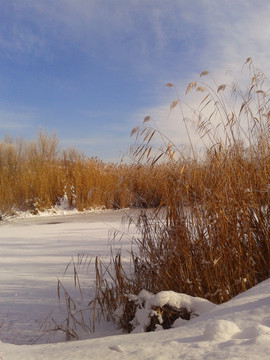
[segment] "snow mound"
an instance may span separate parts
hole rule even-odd
[[[203,336],[204,341],[214,341],[220,343],[225,342],[230,340],[234,341],[239,340],[243,340],[242,344],[247,344],[265,346],[265,345],[269,346],[270,340],[270,327],[259,324],[249,327],[245,328],[242,330],[232,321],[220,319],[219,320],[215,320],[206,325]]]
[[[216,305],[205,299],[171,291],[162,291],[155,295],[143,289],[138,295],[127,295],[128,299],[134,302],[137,307],[137,310],[134,318],[131,323],[134,328],[132,332],[136,333],[148,331],[152,318],[156,316],[156,325],[155,330],[162,330],[163,320],[162,314],[164,307],[168,306],[181,312],[181,310],[187,315],[187,319],[180,318],[174,321],[174,327],[181,326],[188,320],[191,319],[216,308]]]
[[[125,353],[125,351],[122,346],[118,345],[113,345],[115,346],[110,346],[109,349],[120,353]]]
[[[239,328],[234,322],[226,320],[220,319],[219,320],[211,321],[210,323],[206,325],[203,336],[206,341],[208,340],[212,340],[219,341],[228,340],[234,336],[235,334],[240,333],[240,329]]]
[[[259,337],[268,337],[268,341],[270,341],[270,327],[259,324],[254,326],[248,327],[235,336],[235,338],[242,339],[255,339]]]
[[[194,313],[198,315],[211,310],[217,306],[209,301],[205,299],[197,297],[190,296],[186,294],[178,293],[171,291],[163,291],[151,297],[149,297],[146,303],[146,308],[149,308],[153,306],[157,306],[162,307],[165,305],[169,305],[173,307],[178,308],[184,307],[190,312]]]

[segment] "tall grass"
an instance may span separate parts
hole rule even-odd
[[[142,126],[133,129],[132,134],[136,139],[134,154],[149,178],[155,179],[155,191],[152,200],[157,206],[156,212],[142,211],[138,219],[131,218],[130,222],[135,222],[141,235],[133,239],[134,243],[130,253],[130,263],[124,263],[122,253],[112,254],[111,266],[103,265],[102,260],[96,259],[97,280],[95,297],[91,302],[92,310],[117,321],[125,331],[133,330],[130,322],[134,316],[135,305],[127,299],[127,294],[137,294],[142,288],[154,293],[165,290],[170,290],[191,295],[206,298],[218,304],[228,300],[270,276],[270,148],[269,140],[270,130],[270,88],[266,76],[260,71],[255,70],[251,59],[247,59],[246,65],[249,69],[250,79],[248,88],[243,90],[235,79],[229,84],[217,85],[208,71],[202,71],[200,81],[190,83],[187,88],[187,93],[193,90],[203,94],[198,109],[193,109],[193,123],[205,149],[203,156],[197,154],[192,142],[191,145],[193,155],[188,158],[166,137],[167,144],[156,151],[152,143],[160,135],[163,141],[165,136],[153,125],[149,116],[146,117]],[[170,111],[179,106],[182,112],[182,105],[177,94],[177,99],[171,103]],[[209,81],[201,81],[204,76],[208,76]],[[166,84],[173,89],[174,84]]]
[[[151,206],[156,205],[158,196],[154,182],[148,181],[148,170],[144,167],[122,164],[106,163],[96,158],[90,158],[71,148],[59,151],[59,142],[56,135],[40,132],[33,141],[25,141],[21,139],[14,139],[7,137],[0,142],[0,212],[3,216],[13,214],[18,211],[29,211],[33,213],[51,208],[60,203],[64,195],[68,201],[69,206],[80,210],[99,207],[109,209],[115,209],[140,205]]]
[[[135,311],[135,305],[127,299],[127,294],[138,294],[142,288],[154,293],[164,290],[170,290],[206,298],[216,303],[222,303],[269,277],[270,273],[270,106],[270,86],[265,74],[255,69],[251,59],[247,59],[246,66],[249,72],[249,82],[247,87],[242,88],[235,78],[228,84],[217,84],[208,71],[202,71],[199,80],[189,83],[186,93],[194,91],[201,96],[196,109],[191,109],[192,118],[186,118],[176,87],[170,83],[166,85],[174,91],[176,98],[172,101],[169,111],[173,111],[178,107],[189,138],[191,151],[189,157],[152,123],[148,115],[142,125],[133,129],[131,133],[135,138],[133,150],[135,161],[133,165],[106,164],[96,158],[88,158],[72,149],[59,152],[57,137],[41,133],[35,141],[29,143],[7,139],[0,142],[0,211],[4,214],[16,209],[23,210],[30,209],[34,212],[53,206],[66,194],[70,205],[80,210],[96,206],[111,208],[134,206],[142,208],[139,218],[130,217],[129,221],[135,223],[140,234],[133,239],[129,262],[125,262],[126,255],[112,252],[111,263],[104,264],[101,259],[96,258],[96,293],[89,305],[92,326],[97,316],[114,319],[126,331],[132,331],[131,321]],[[204,152],[199,155],[191,136],[190,125],[194,128],[199,136]],[[165,145],[157,149],[153,144],[160,141]],[[65,289],[61,287],[68,304],[70,300]],[[68,324],[77,322],[68,315]],[[151,206],[155,211],[144,210]]]

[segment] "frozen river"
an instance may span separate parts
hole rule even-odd
[[[69,216],[40,217],[27,219],[17,219],[0,225],[0,360],[50,360],[54,359],[61,360],[98,360],[102,359],[115,360],[143,359],[154,360],[177,359],[210,360],[241,359],[266,360],[270,359],[270,303],[269,299],[270,281],[269,279],[246,292],[204,314],[189,321],[185,325],[181,322],[172,329],[147,333],[113,336],[121,333],[111,324],[103,323],[95,334],[80,334],[80,339],[90,338],[82,341],[54,343],[66,339],[58,333],[47,333],[38,340],[40,344],[21,346],[9,344],[32,344],[40,334],[40,328],[48,314],[60,321],[65,317],[65,307],[58,304],[57,295],[57,282],[59,278],[63,282],[67,290],[72,292],[73,274],[70,268],[63,278],[66,266],[73,256],[75,263],[78,254],[86,253],[92,256],[101,256],[106,261],[110,255],[109,232],[116,230],[127,231],[127,226],[121,223],[123,211],[118,212],[81,214]],[[89,289],[85,293],[87,301],[93,290],[95,275],[93,266],[83,267],[78,266],[82,281],[82,288]],[[127,236],[121,243],[115,242],[116,247],[121,247],[123,251],[130,246],[130,240]],[[135,229],[130,228],[130,236]],[[41,344],[49,341],[51,344]]]
[[[63,276],[66,267],[72,258],[77,262],[78,254],[86,254],[90,257],[100,256],[108,259],[110,252],[109,233],[116,230],[127,231],[127,227],[121,221],[126,211],[112,211],[110,212],[91,213],[59,216],[51,216],[14,219],[13,221],[4,222],[0,224],[0,323],[0,340],[7,342],[19,344],[29,344],[36,340],[39,330],[48,314],[52,314],[55,318],[60,318],[63,311],[59,306],[57,295],[57,284],[59,278],[69,290],[73,287],[73,271],[69,271]],[[84,275],[88,288],[94,285],[95,274],[93,266],[88,269],[87,276]],[[127,240],[118,245],[129,247],[129,241]],[[41,342],[46,341],[45,336]]]

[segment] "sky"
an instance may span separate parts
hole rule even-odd
[[[256,66],[267,74],[270,70],[270,24],[269,20],[270,4],[269,0],[165,0],[0,0],[0,139],[7,135],[27,139],[34,139],[40,130],[50,133],[56,132],[62,148],[74,147],[88,156],[96,156],[104,161],[120,161],[133,141],[130,137],[130,131],[148,115],[180,145],[187,141],[182,119],[171,120],[169,116],[170,103],[175,99],[172,89],[163,86],[170,81],[177,86],[181,99],[189,82],[197,78],[202,70],[208,70],[219,78],[228,70],[239,71],[247,58],[251,56]]]

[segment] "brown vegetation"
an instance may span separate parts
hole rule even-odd
[[[155,186],[149,178],[149,171],[145,168],[140,166],[121,164],[105,163],[96,158],[88,158],[74,149],[59,150],[58,140],[55,134],[49,135],[41,131],[35,140],[28,142],[21,139],[4,138],[0,143],[0,215],[4,216],[16,213],[18,211],[29,211],[35,214],[39,211],[45,210],[58,204],[63,196],[67,196],[69,207],[75,207],[79,211],[92,208],[98,208],[114,209],[135,206],[158,206],[159,195]]]
[[[231,84],[219,86],[214,82],[211,86],[204,82],[193,82],[188,85],[187,91],[196,90],[203,94],[203,99],[194,113],[197,117],[196,128],[205,147],[204,156],[199,158],[193,148],[193,156],[187,159],[172,142],[154,152],[154,148],[151,143],[156,136],[164,137],[156,128],[149,125],[150,118],[146,117],[142,127],[136,127],[131,134],[136,136],[135,154],[141,163],[146,161],[148,177],[155,177],[159,208],[154,212],[142,211],[138,219],[129,219],[137,223],[140,235],[134,239],[129,265],[122,260],[122,253],[113,254],[110,267],[97,259],[96,264],[97,275],[96,296],[91,303],[95,310],[115,320],[115,311],[121,307],[122,314],[118,322],[125,331],[132,330],[130,322],[134,316],[134,305],[128,301],[126,294],[138,294],[143,288],[153,293],[165,290],[169,290],[205,298],[218,304],[226,301],[269,277],[270,273],[270,140],[270,102],[269,84],[263,73],[254,69],[251,59],[246,62],[251,74],[251,78],[248,89],[243,92],[235,79]],[[176,106],[182,106],[178,98],[172,102],[170,111]],[[211,76],[205,70],[200,76]]]
[[[56,151],[55,139],[45,137],[41,134],[37,142],[31,144],[15,143],[0,143],[0,172],[1,176],[0,207],[2,213],[13,207],[21,209],[39,209],[54,205],[66,191],[70,204],[80,209],[103,205],[108,208],[123,207],[134,205],[142,208],[155,207],[155,211],[142,211],[138,219],[130,218],[136,225],[140,233],[133,241],[129,263],[123,262],[121,253],[112,253],[110,265],[102,263],[102,259],[96,258],[96,294],[89,304],[92,320],[96,319],[97,315],[115,319],[115,311],[120,308],[122,312],[117,321],[125,331],[133,330],[130,322],[134,316],[135,308],[125,294],[137,294],[143,289],[156,293],[163,290],[171,290],[205,298],[216,303],[222,303],[262,281],[270,276],[270,107],[270,86],[264,74],[254,69],[251,59],[246,60],[251,74],[249,87],[243,91],[235,79],[229,84],[216,85],[208,71],[202,71],[200,81],[189,83],[187,92],[196,91],[202,95],[199,107],[193,111],[195,127],[205,149],[203,156],[198,156],[191,142],[192,156],[188,158],[156,128],[151,126],[151,118],[147,116],[142,127],[137,127],[131,131],[136,140],[133,152],[137,160],[136,165],[124,165],[106,164],[95,159],[86,158],[73,151],[64,151],[60,157]],[[155,150],[152,143],[159,136],[167,141],[166,146]],[[176,91],[177,99],[172,102],[170,111],[179,106],[182,112],[181,102]],[[209,83],[201,80],[206,76],[210,78]],[[168,87],[174,89],[174,85],[170,83]]]

